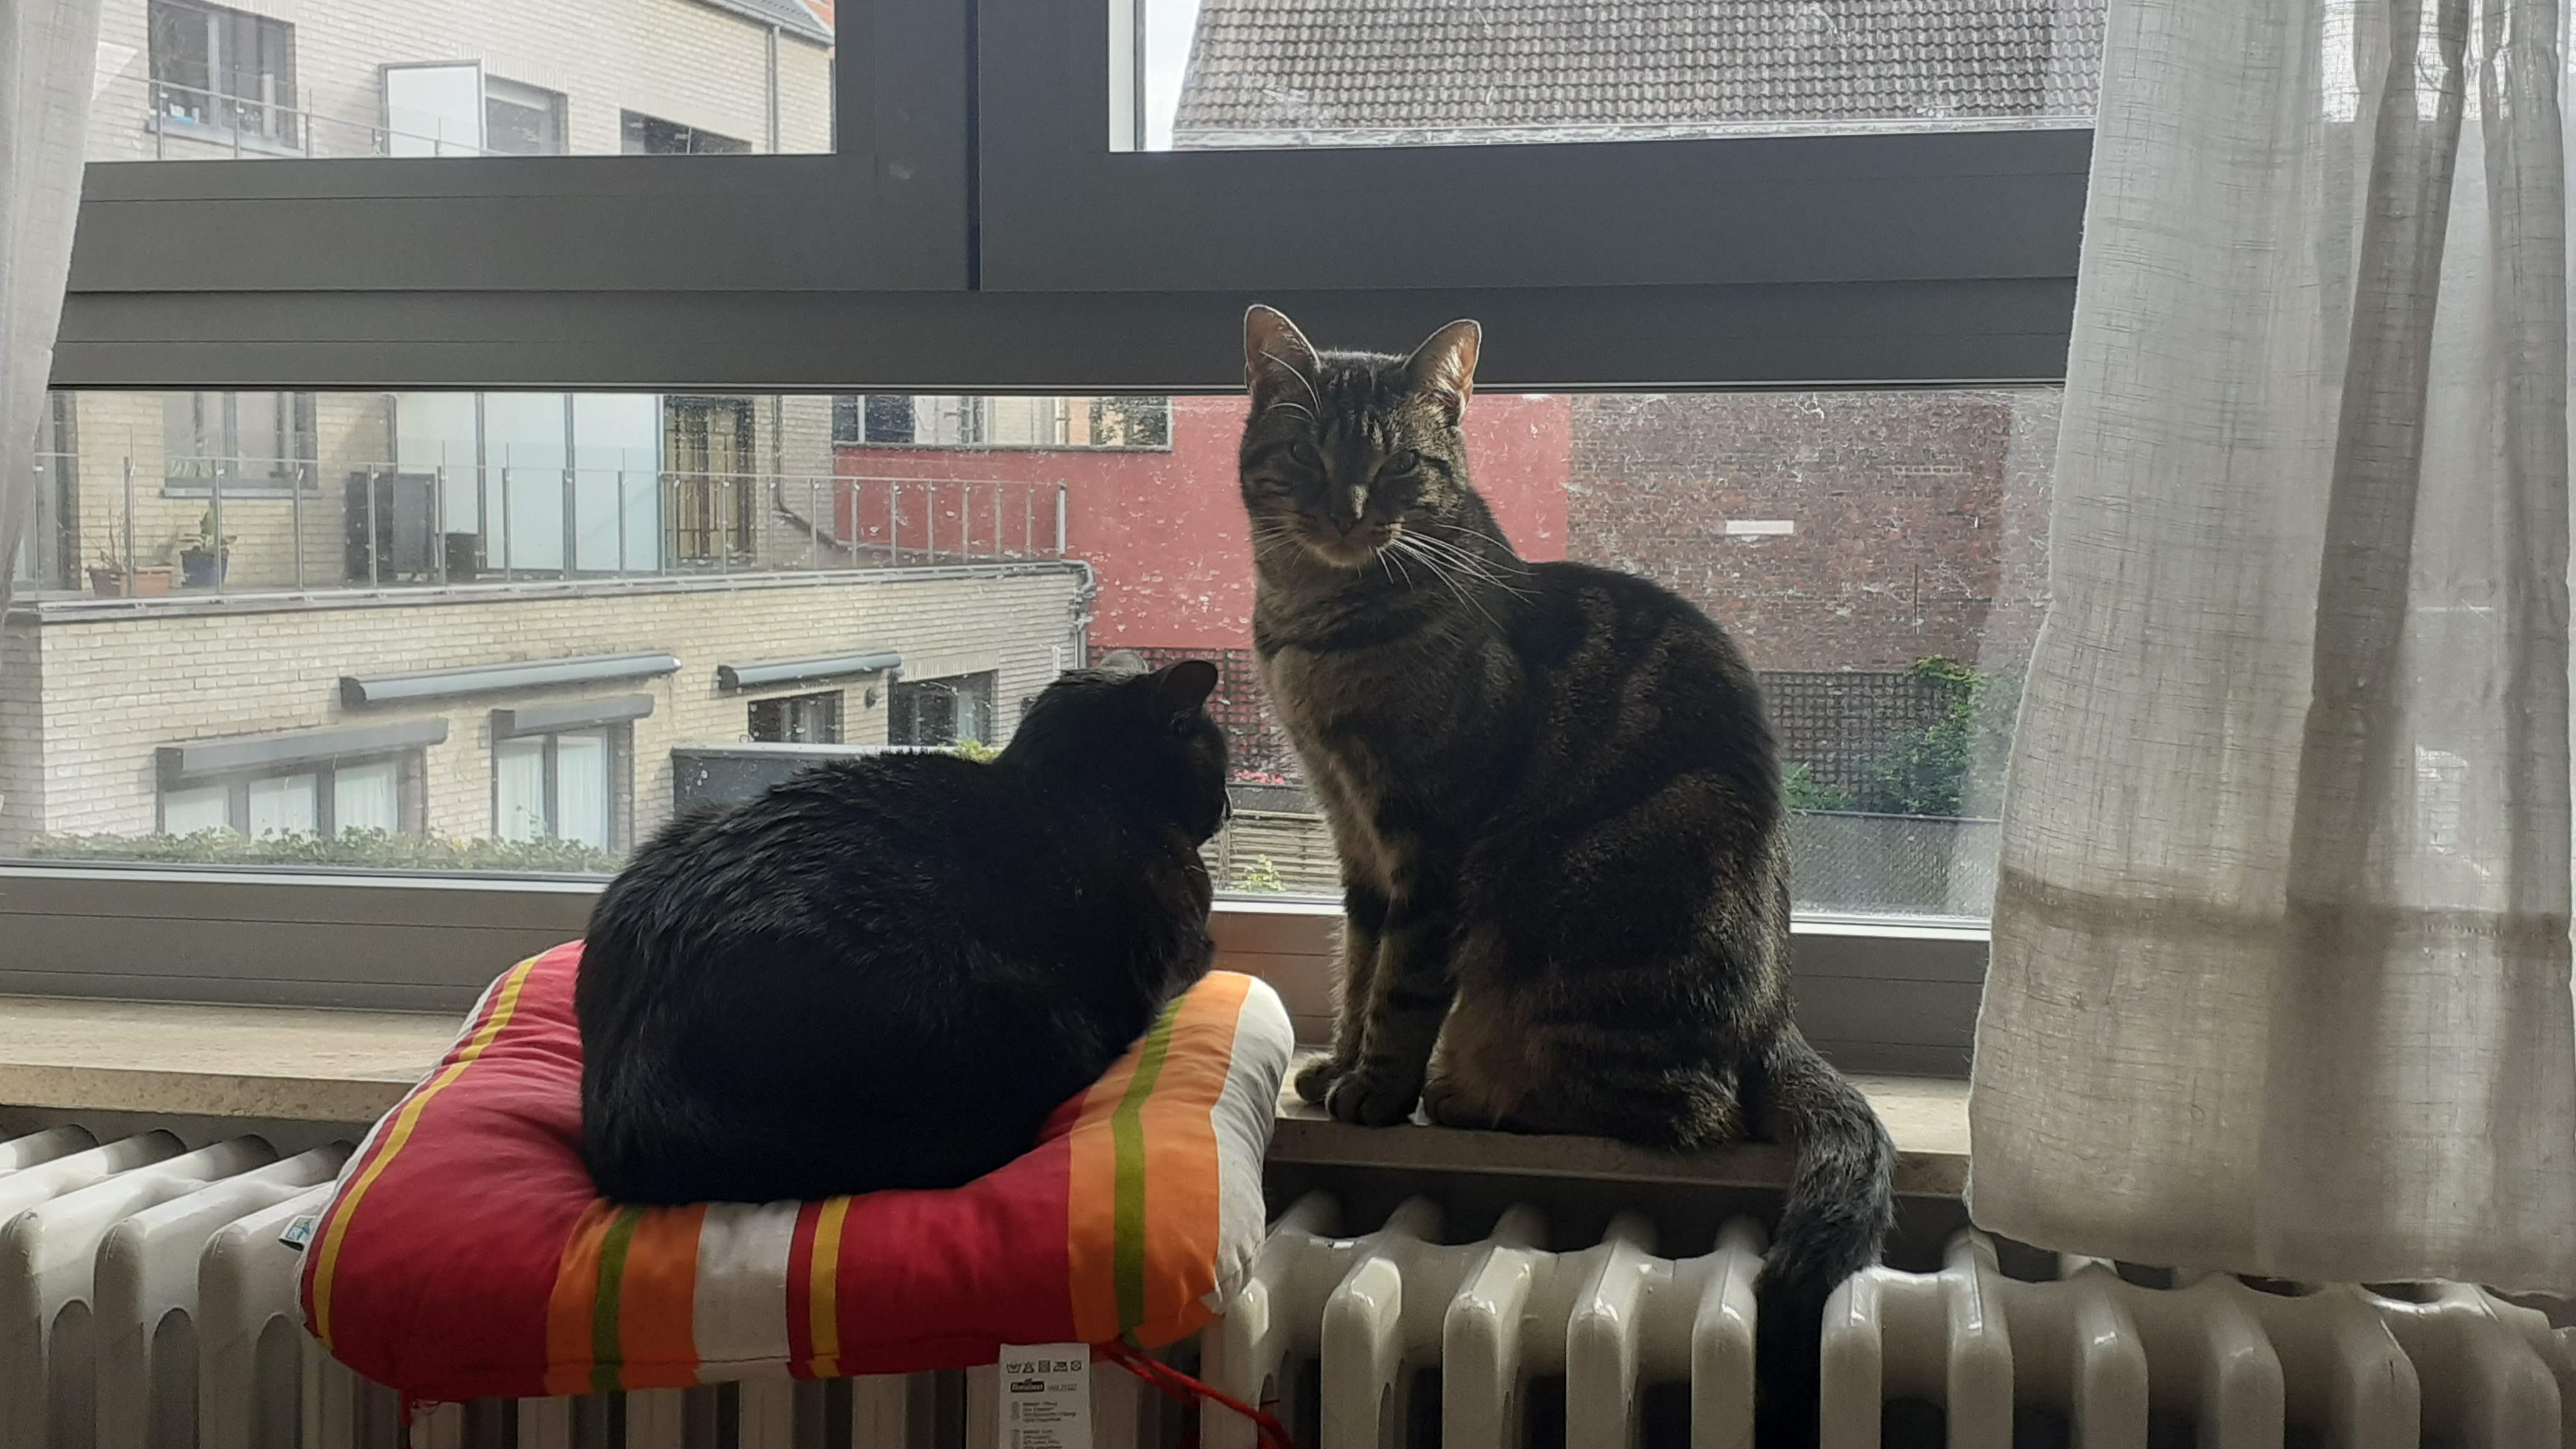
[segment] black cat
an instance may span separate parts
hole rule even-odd
[[[1195,659],[1154,672],[1069,672],[1036,698],[1004,751],[988,764],[946,754],[880,755],[811,769],[740,805],[677,819],[641,848],[593,912],[578,983],[585,1158],[602,1193],[624,1202],[769,1201],[964,1184],[1027,1152],[1047,1115],[1103,1073],[1147,1029],[1167,1000],[1208,968],[1211,884],[1198,852],[1226,815],[1224,734],[1202,709],[1218,672]]]

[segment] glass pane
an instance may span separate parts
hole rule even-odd
[[[1241,398],[490,394],[293,394],[316,441],[310,483],[170,475],[164,416],[242,416],[239,397],[58,393],[17,608],[0,638],[0,853],[153,855],[155,830],[224,823],[220,797],[154,796],[155,749],[202,738],[435,719],[446,728],[407,774],[404,868],[607,869],[612,851],[696,800],[740,798],[830,748],[1006,746],[1026,704],[1061,670],[1121,649],[1221,663],[1217,710],[1232,741],[1235,818],[1209,852],[1228,890],[1337,892],[1331,838],[1265,702],[1250,648],[1251,556],[1236,482]],[[1772,393],[1478,394],[1466,414],[1472,478],[1525,558],[1593,563],[1655,579],[1706,610],[1736,637],[1760,673],[1788,772],[1797,898],[1806,910],[1974,916],[1993,887],[1996,787],[2020,672],[2043,599],[2057,392],[2033,388]],[[333,686],[339,677],[666,652],[680,672],[345,710]],[[717,668],[891,652],[901,666],[748,694],[712,687]],[[577,743],[548,766],[541,736],[493,739],[495,710],[632,721],[619,749]],[[219,504],[226,568],[182,567]],[[71,781],[47,774],[47,740],[100,767]],[[37,645],[83,670],[12,670],[5,661]],[[333,800],[344,828],[363,818],[351,782]],[[651,712],[591,714],[643,694]],[[139,709],[134,680],[165,690]]]
[[[316,778],[308,773],[288,776],[251,779],[247,788],[248,811],[247,832],[256,839],[281,835],[310,835],[318,832],[318,798]]]
[[[610,845],[610,773],[612,754],[605,731],[587,731],[557,736],[557,822],[555,834],[560,839],[604,851]]]
[[[545,741],[541,736],[505,739],[492,746],[494,832],[501,840],[517,842],[539,840],[550,835],[545,778]]]
[[[183,837],[202,832],[230,830],[230,788],[222,783],[165,792],[161,797],[162,831],[171,837]]]
[[[827,0],[617,0],[577,5],[561,0],[459,0],[400,7],[398,25],[372,0],[272,0],[251,10],[193,0],[105,0],[89,151],[92,160],[662,153],[822,152],[831,148],[832,9]]]
[[[334,824],[338,832],[371,831],[391,834],[399,830],[399,767],[396,761],[388,760],[368,764],[337,767],[333,775]]]
[[[2090,125],[2102,51],[2104,0],[2007,0],[1935,5],[1906,0],[1833,0],[1797,6],[1697,5],[1647,0],[1133,0],[1112,34],[1131,21],[1141,32],[1131,56],[1113,44],[1113,147],[1145,150],[1611,141],[1790,133]]]

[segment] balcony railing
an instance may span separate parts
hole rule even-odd
[[[1000,564],[1064,558],[1069,497],[1062,482],[514,465],[408,468],[389,463],[303,463],[250,458],[184,458],[139,467],[131,457],[40,453],[34,505],[15,570],[19,598],[303,594],[684,577],[782,576],[838,571]]]

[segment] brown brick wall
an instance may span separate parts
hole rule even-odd
[[[1569,556],[1653,578],[1705,607],[1766,671],[1897,670],[1933,654],[2010,669],[2025,655],[2045,579],[2046,486],[2057,424],[2055,390],[2015,390],[1578,396],[1575,401],[1568,523]],[[1728,525],[1789,524],[1789,534],[1727,532]]]

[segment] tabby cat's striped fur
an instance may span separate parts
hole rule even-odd
[[[1443,1125],[1605,1135],[1682,1150],[1758,1135],[1794,1144],[1799,1165],[1763,1276],[1766,1440],[1812,1438],[1815,1334],[1825,1294],[1876,1255],[1891,1217],[1890,1143],[1867,1102],[1811,1050],[1790,1019],[1785,808],[1772,738],[1753,673],[1732,641],[1696,608],[1655,584],[1598,568],[1521,561],[1470,484],[1461,429],[1481,334],[1471,321],[1444,327],[1410,357],[1317,352],[1283,315],[1256,306],[1246,321],[1251,407],[1239,458],[1257,568],[1255,647],[1268,693],[1329,819],[1343,865],[1347,927],[1335,1048],[1298,1077],[1298,1091],[1347,1122],[1388,1125],[1421,1107]]]

